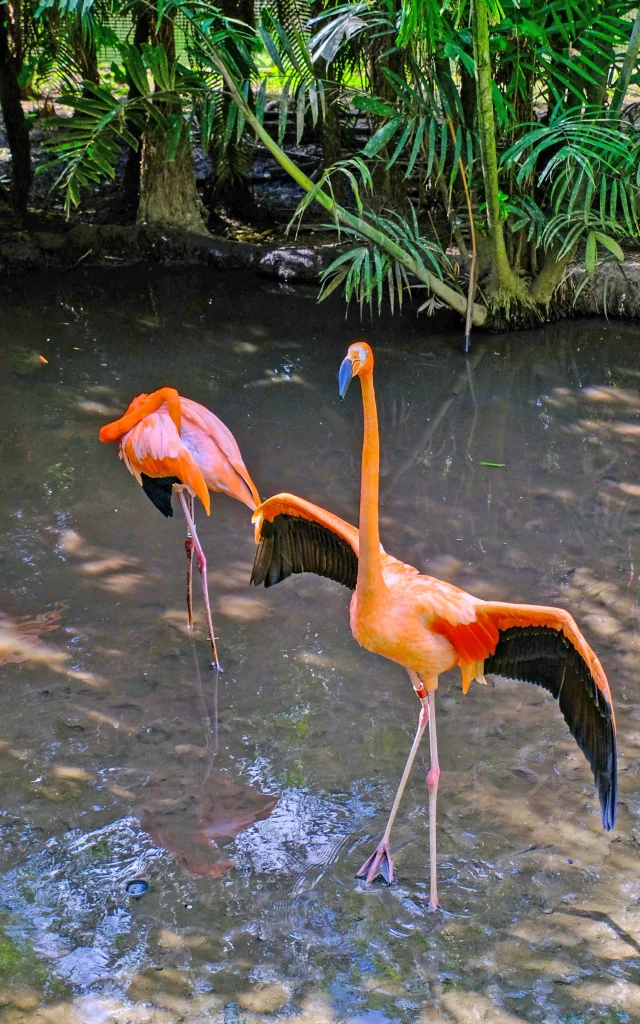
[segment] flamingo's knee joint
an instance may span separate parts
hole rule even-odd
[[[438,766],[431,768],[427,775],[426,781],[428,792],[433,793],[437,790],[440,774],[440,770]]]

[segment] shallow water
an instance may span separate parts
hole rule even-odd
[[[316,1023],[633,1021],[640,1019],[638,594],[640,561],[640,364],[637,328],[597,321],[566,323],[528,334],[475,340],[469,361],[460,352],[459,335],[422,318],[365,325],[376,352],[383,446],[382,541],[393,554],[483,596],[567,606],[604,662],[616,701],[620,755],[618,826],[604,835],[589,770],[552,700],[539,688],[492,679],[462,697],[458,672],[443,677],[438,695],[441,776],[439,810],[441,916],[427,913],[427,743],[411,778],[395,831],[396,883],[367,887],[353,876],[381,833],[415,727],[417,705],[404,671],[360,649],[348,633],[348,591],[309,574],[267,591],[247,588],[254,547],[247,509],[215,495],[210,520],[200,515],[224,674],[210,671],[198,584],[196,644],[186,633],[184,531],[180,518],[164,521],[96,431],[137,393],[170,384],[216,411],[233,431],[261,494],[292,490],[356,520],[362,413],[357,388],[340,404],[335,377],[348,342],[364,332],[355,314],[344,321],[340,302],[316,307],[311,291],[284,292],[258,279],[153,270],[30,282],[0,299],[0,456],[3,469],[0,629],[0,805],[0,1022],[253,1022],[283,1019]],[[140,879],[149,886],[139,897],[126,891]]]

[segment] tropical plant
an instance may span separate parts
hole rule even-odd
[[[326,10],[310,46],[313,56],[336,57],[342,48],[352,51],[356,40],[381,36],[402,52],[402,75],[387,66],[382,71],[394,97],[373,96],[367,89],[353,90],[352,103],[374,120],[374,131],[362,154],[372,171],[374,162],[402,166],[405,179],[418,178],[418,196],[438,199],[448,215],[451,233],[473,292],[476,261],[485,305],[525,320],[543,314],[571,258],[582,250],[589,273],[595,269],[599,251],[622,260],[620,240],[639,237],[637,210],[640,187],[638,132],[616,107],[606,109],[607,89],[625,92],[640,42],[638,24],[627,19],[633,5],[623,0],[573,2],[557,0],[542,4],[491,4],[483,0],[444,9],[420,0],[406,1],[398,13],[387,0],[375,4],[353,3]],[[350,256],[343,254],[327,273],[333,281],[344,281],[349,294],[375,277],[365,269],[377,265],[372,250],[367,264],[359,245]],[[435,249],[444,253],[448,246],[442,237]],[[413,233],[414,212],[404,224]],[[620,50],[626,45],[628,54],[620,61]]]
[[[66,18],[58,64],[68,67],[64,97],[74,116],[60,119],[49,146],[70,208],[79,201],[81,189],[114,174],[123,145],[142,153],[139,218],[204,228],[191,161],[192,138],[213,154],[217,182],[247,174],[256,138],[307,193],[298,213],[317,201],[347,246],[324,277],[322,295],[343,285],[347,299],[379,308],[387,295],[394,305],[416,284],[432,292],[422,309],[445,303],[467,317],[467,334],[492,311],[504,319],[523,322],[544,315],[569,262],[580,256],[591,274],[601,258],[621,260],[623,244],[639,236],[640,153],[638,131],[623,110],[626,91],[637,79],[640,21],[631,0],[459,0],[442,6],[430,0],[366,0],[322,6],[318,0],[263,0],[255,27],[251,10],[234,6],[244,22],[202,0],[134,0],[112,10],[133,12],[135,36],[120,44],[109,82],[72,72],[81,62],[70,33],[73,0],[45,0],[40,16]],[[321,131],[325,169],[313,183],[283,148],[290,125],[298,143],[307,125]],[[369,138],[360,153],[343,154],[345,106],[369,122]],[[109,10],[85,0],[81,10],[94,18],[94,39],[108,31]],[[274,135],[266,129],[265,107],[275,80],[280,96]],[[176,57],[174,24],[178,16],[186,28],[186,53]],[[272,75],[265,74],[265,58],[272,63]]]
[[[59,100],[73,111],[73,116],[59,118],[48,144],[52,157],[49,165],[60,169],[59,182],[64,188],[66,212],[81,201],[81,189],[106,178],[114,178],[123,145],[141,154],[140,202],[138,220],[174,224],[197,231],[204,230],[192,163],[191,137],[196,130],[205,150],[218,126],[222,99],[220,83],[206,60],[196,63],[198,39],[187,40],[188,66],[175,56],[175,14],[184,14],[185,5],[169,0],[156,8],[145,7],[148,20],[147,41],[116,41],[120,59],[111,63],[113,85],[85,80],[74,89],[63,92]],[[255,37],[244,24],[223,17],[217,9],[198,4],[207,31],[218,47],[224,46],[227,61],[239,79],[253,63],[250,50],[256,46]],[[225,129],[221,137],[225,148],[233,135],[239,140],[243,127],[235,105],[227,112]],[[129,92],[123,95],[123,87],[129,84]]]

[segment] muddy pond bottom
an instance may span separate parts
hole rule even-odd
[[[638,605],[640,557],[640,363],[637,327],[594,321],[564,323],[520,335],[477,338],[465,360],[458,328],[415,317],[362,324],[337,301],[317,306],[313,291],[276,288],[258,278],[155,270],[28,281],[0,299],[0,519],[2,523],[0,629],[0,1024],[248,1024],[284,1020],[309,1024],[630,1022],[640,1020],[640,718]],[[223,675],[211,672],[199,582],[195,580],[196,637],[186,631],[184,523],[161,517],[97,431],[137,394],[168,385],[211,408],[232,429],[261,496],[291,490],[357,522],[362,419],[358,392],[338,401],[337,370],[348,344],[364,334],[374,346],[382,444],[381,529],[383,546],[401,559],[483,597],[568,607],[602,661],[613,691],[619,731],[620,804],[615,832],[604,835],[590,771],[548,693],[493,677],[463,698],[458,671],[443,677],[437,696],[441,774],[438,811],[441,914],[428,914],[427,742],[419,756],[392,836],[397,881],[367,886],[353,876],[381,835],[416,725],[418,704],[403,670],[360,649],[349,634],[347,589],[312,575],[297,576],[270,590],[248,588],[255,542],[247,508],[214,494],[210,519],[198,510]]]

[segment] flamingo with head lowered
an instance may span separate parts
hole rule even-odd
[[[610,830],[615,822],[617,783],[615,722],[611,694],[603,668],[568,612],[559,608],[483,601],[448,583],[422,574],[386,553],[380,543],[378,517],[379,467],[379,435],[373,379],[373,352],[366,342],[351,345],[339,371],[339,395],[343,399],[354,376],[360,379],[364,411],[359,530],[321,508],[291,494],[278,494],[257,507],[253,517],[258,545],[251,580],[256,585],[272,586],[294,573],[312,572],[335,580],[354,590],[349,610],[353,636],[363,647],[405,667],[421,706],[416,733],[381,842],[357,874],[370,883],[380,874],[389,883],[394,878],[389,836],[425,727],[429,726],[431,764],[428,776],[430,852],[430,911],[438,908],[437,878],[436,807],[439,775],[435,696],[440,674],[459,665],[465,694],[474,679],[484,684],[486,673],[531,682],[547,689],[558,702],[566,722],[592,769],[600,802],[603,828]]]
[[[223,422],[205,407],[179,395],[174,388],[162,388],[148,395],[142,394],[133,399],[124,415],[119,419],[102,427],[99,435],[101,442],[118,442],[120,457],[155,506],[166,517],[173,516],[172,493],[176,492],[187,522],[187,604],[189,628],[193,626],[192,607],[192,573],[194,546],[202,582],[214,666],[220,671],[208,592],[206,559],[196,531],[194,498],[198,496],[208,516],[210,512],[210,491],[222,492],[243,502],[253,511],[259,503],[259,495],[244,464],[235,438]]]

